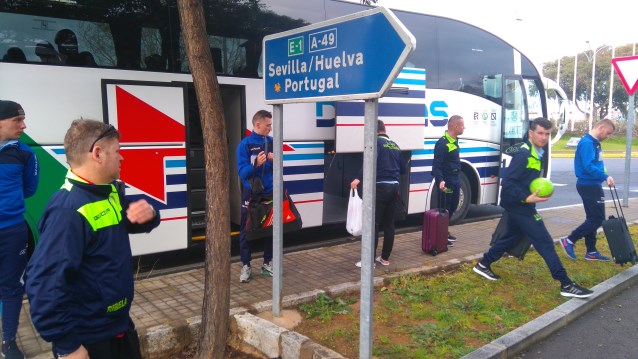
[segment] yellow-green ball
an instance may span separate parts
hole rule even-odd
[[[541,177],[533,180],[530,185],[530,192],[535,193],[538,189],[538,197],[549,197],[553,194],[554,190],[554,186],[552,182],[545,178]]]

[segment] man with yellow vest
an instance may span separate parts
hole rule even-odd
[[[537,118],[531,122],[528,134],[529,139],[519,147],[517,151],[513,153],[511,162],[503,179],[500,206],[504,208],[508,213],[507,231],[501,240],[496,242],[476,265],[472,270],[485,278],[491,280],[497,280],[501,278],[491,270],[491,264],[499,260],[508,249],[514,247],[521,238],[520,233],[525,233],[536,250],[544,260],[553,278],[561,282],[560,293],[564,297],[586,298],[592,295],[592,291],[578,285],[570,279],[557,254],[553,240],[536,209],[536,203],[547,201],[550,197],[538,197],[538,191],[532,194],[529,188],[532,181],[541,176],[541,163],[545,148],[548,142],[552,125],[550,121],[544,118]]]
[[[33,323],[43,339],[52,343],[53,354],[56,358],[127,359],[141,358],[138,336],[129,314],[134,294],[132,259],[128,233],[149,232],[160,224],[159,214],[144,198],[131,203],[125,198],[123,184],[117,180],[120,175],[120,163],[124,158],[120,155],[119,132],[112,126],[95,120],[75,120],[66,134],[64,141],[65,154],[70,167],[63,185],[50,199],[39,224],[40,240],[27,267],[27,291]]]
[[[438,208],[443,208],[447,210],[450,219],[458,206],[460,197],[460,175],[461,171],[460,150],[458,137],[464,133],[464,119],[458,115],[452,115],[448,121],[448,128],[444,135],[439,139],[435,145],[432,169],[432,174],[435,180],[435,187],[440,190],[438,198]],[[453,246],[453,242],[456,241],[456,237],[448,233],[448,246]]]

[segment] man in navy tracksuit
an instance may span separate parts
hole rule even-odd
[[[447,209],[450,219],[458,206],[460,197],[460,175],[461,171],[460,150],[458,136],[463,134],[464,130],[464,119],[458,115],[452,115],[448,121],[448,129],[442,137],[435,144],[432,170],[432,174],[435,180],[435,187],[439,189],[442,195],[438,195],[438,208],[442,208]],[[453,242],[456,241],[456,237],[448,233],[448,245],[453,247]]]
[[[395,213],[397,209],[400,185],[399,184],[400,176],[405,173],[406,169],[405,163],[401,160],[401,151],[398,145],[390,139],[386,132],[384,121],[378,120],[377,125],[377,134],[378,133],[376,146],[377,152],[376,187],[375,214],[374,250],[375,256],[378,243],[378,238],[380,227],[382,227],[384,232],[384,238],[382,252],[380,256],[374,260],[384,266],[389,266],[389,258],[393,248],[395,232]],[[360,171],[357,177],[351,183],[351,188],[355,189],[360,182],[362,175],[362,171]],[[356,264],[359,268],[362,262],[357,262]]]
[[[584,237],[586,246],[585,260],[611,261],[609,257],[603,255],[596,249],[596,233],[605,218],[604,194],[601,183],[605,180],[610,187],[615,185],[614,179],[608,175],[603,162],[603,154],[600,142],[608,138],[615,131],[615,125],[610,119],[603,119],[589,133],[582,137],[578,144],[575,155],[574,162],[575,173],[577,178],[576,188],[583,202],[586,218],[582,224],[572,231],[569,236],[561,238],[561,244],[566,254],[573,260],[577,259],[574,249],[576,241]]]
[[[490,265],[502,257],[506,250],[515,246],[521,238],[520,232],[525,233],[536,250],[544,260],[550,271],[553,278],[561,283],[560,294],[567,297],[585,298],[591,296],[593,292],[578,285],[569,278],[556,252],[553,240],[536,209],[534,205],[538,202],[548,201],[549,197],[538,197],[538,191],[532,194],[529,188],[532,181],[541,176],[541,160],[550,135],[552,125],[550,121],[544,118],[537,118],[531,122],[528,134],[529,140],[523,144],[513,156],[502,184],[501,201],[500,205],[508,212],[507,230],[501,241],[496,242],[476,265],[473,269],[476,273],[490,280],[498,280],[500,277],[492,272]]]
[[[43,339],[52,342],[54,357],[104,359],[136,359],[141,357],[137,333],[129,314],[134,294],[133,273],[129,233],[149,232],[160,224],[160,216],[145,199],[129,202],[124,196],[123,184],[117,180],[120,174],[119,132],[112,126],[95,120],[75,120],[67,132],[64,141],[65,154],[70,167],[64,184],[51,198],[39,223],[40,240],[27,267],[27,291],[33,323]]]
[[[241,141],[237,148],[238,173],[242,181],[241,225],[240,230],[240,256],[242,263],[242,268],[240,274],[240,282],[249,282],[252,277],[251,261],[252,257],[251,243],[247,240],[245,228],[248,214],[247,206],[252,194],[252,185],[256,179],[261,181],[264,194],[269,194],[273,192],[273,139],[269,135],[272,129],[272,114],[265,110],[260,110],[252,118],[253,129],[252,133]],[[264,241],[263,263],[261,268],[262,276],[273,276],[272,259],[273,251],[272,237],[267,237]]]
[[[23,109],[17,102],[0,100],[0,298],[3,302],[2,323],[3,340],[2,345],[2,356],[6,358],[20,359],[24,356],[15,343],[24,290],[24,273],[27,262],[27,254],[28,230],[24,217],[25,207],[25,198],[32,196],[37,189],[39,173],[37,158],[31,149],[24,143],[18,140],[25,129],[25,114]]]

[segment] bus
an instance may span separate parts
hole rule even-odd
[[[204,144],[196,98],[179,24],[176,0],[99,0],[44,0],[35,2],[1,2],[0,7],[0,98],[20,102],[27,114],[27,128],[22,138],[35,150],[42,168],[38,193],[27,201],[26,217],[31,233],[31,242],[37,242],[37,222],[51,194],[61,186],[67,169],[62,139],[72,120],[82,117],[101,120],[116,126],[121,134],[122,181],[126,183],[126,194],[133,199],[144,198],[161,211],[161,228],[147,235],[130,237],[134,255],[184,249],[205,237],[205,203]],[[524,139],[530,118],[547,115],[547,84],[532,62],[511,45],[485,30],[450,18],[403,11],[393,11],[417,39],[417,47],[393,85],[379,101],[379,118],[385,122],[389,136],[401,146],[409,171],[401,180],[401,193],[409,214],[422,213],[436,203],[431,170],[434,144],[445,131],[448,118],[455,114],[465,117],[466,129],[460,140],[462,166],[461,202],[452,220],[454,224],[465,216],[471,204],[498,204],[500,178],[508,160],[508,148]],[[237,176],[235,148],[251,127],[251,116],[260,109],[270,109],[264,102],[262,43],[264,36],[369,9],[365,5],[337,0],[203,0],[209,45],[223,100],[229,152],[231,220],[235,226],[240,222],[240,182]],[[284,185],[299,208],[305,228],[345,222],[350,181],[363,163],[363,101],[342,101],[284,105]],[[544,161],[545,176],[550,176],[550,162]]]

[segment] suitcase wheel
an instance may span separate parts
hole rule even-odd
[[[439,253],[438,252],[436,249],[433,249],[431,252],[432,255],[435,256]]]

